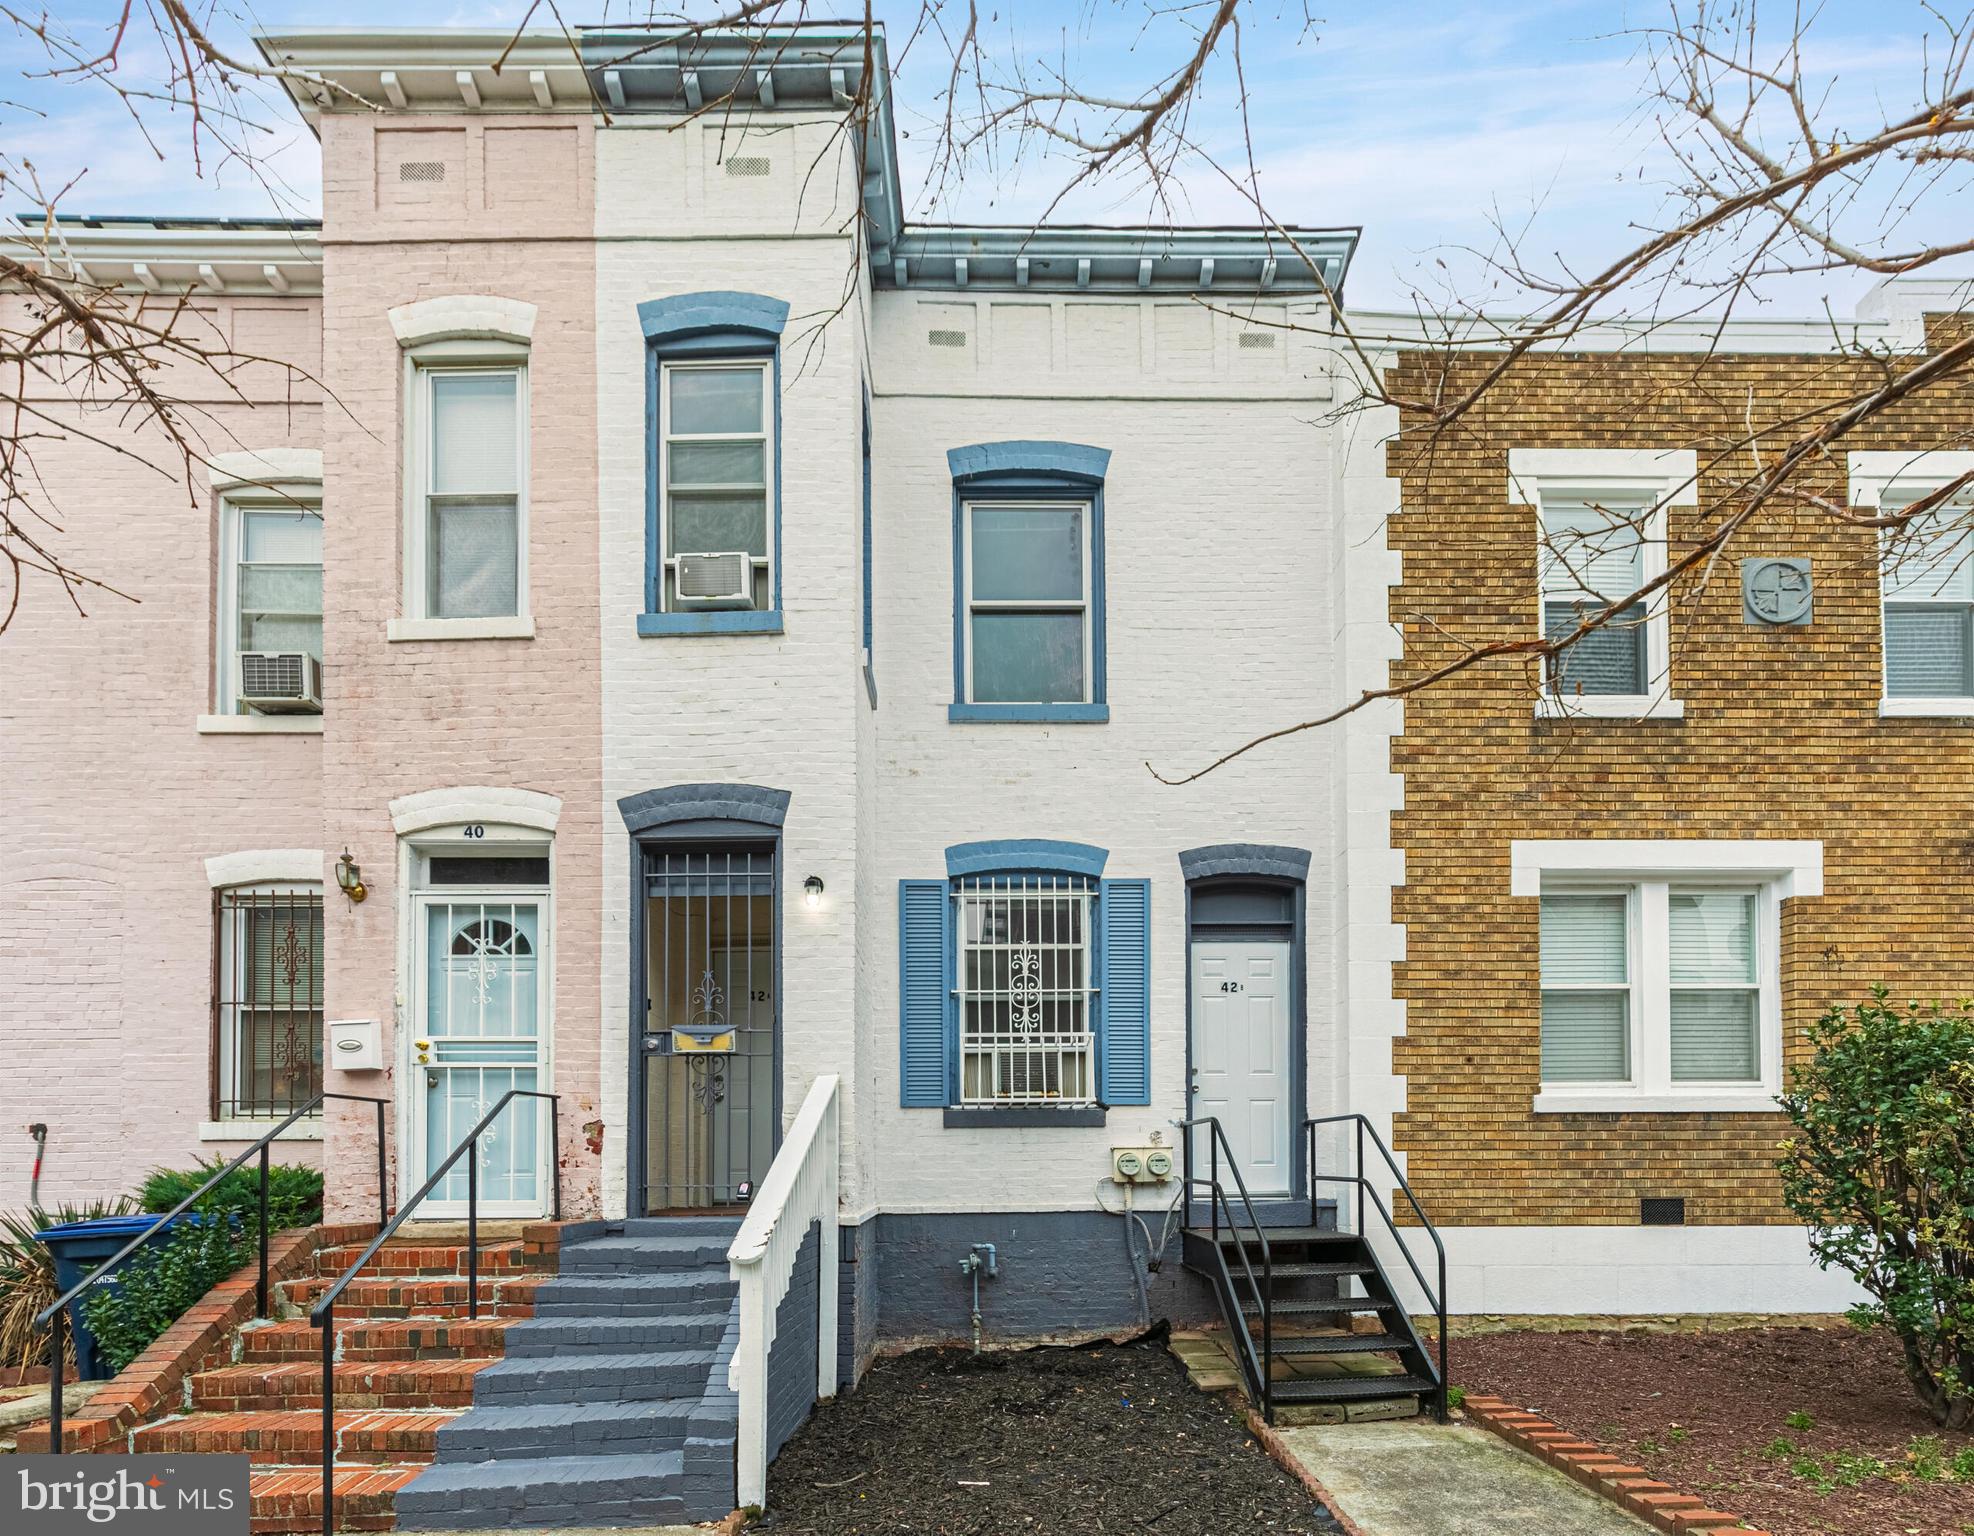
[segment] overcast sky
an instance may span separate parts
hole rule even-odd
[[[1451,0],[1330,4],[1335,18],[1304,25],[1297,0],[1252,0],[1243,9],[1242,54],[1260,188],[1274,217],[1286,223],[1364,226],[1348,293],[1357,306],[1404,305],[1415,290],[1477,296],[1479,265],[1464,251],[1494,247],[1496,219],[1522,231],[1523,248],[1582,270],[1619,253],[1662,212],[1669,168],[1645,103],[1637,26],[1663,17],[1664,8],[1606,0],[1503,0],[1489,7]],[[13,34],[0,39],[0,148],[33,161],[47,186],[87,173],[62,205],[66,212],[313,214],[320,177],[314,140],[289,111],[272,109],[263,153],[274,187],[235,164],[195,167],[179,121],[155,112],[146,119],[163,159],[102,87],[31,78],[47,61],[36,43]],[[1086,90],[1135,94],[1183,57],[1183,24],[1169,16],[1170,0],[979,0],[989,51],[1062,59]],[[1863,129],[1910,109],[1918,95],[1926,11],[1911,0],[1830,0],[1816,11],[1806,67],[1831,79],[1830,118]],[[1030,156],[999,176],[978,172],[942,207],[928,206],[921,193],[947,57],[924,43],[903,62],[897,105],[906,191],[916,216],[1003,223],[1036,217],[1061,188],[1067,165]],[[247,33],[302,25],[513,25],[525,8],[513,2],[477,7],[444,0],[215,0],[239,9],[216,30],[248,54]],[[1232,69],[1222,64],[1209,78],[1193,131],[1213,157],[1238,168],[1246,161]],[[1769,292],[1770,313],[1847,312],[1866,281],[1848,275],[1796,279]],[[1253,212],[1224,178],[1202,163],[1186,171],[1182,222],[1244,222]],[[1137,183],[1079,191],[1055,216],[1113,222],[1162,221]],[[918,14],[917,3],[880,4],[896,54]],[[115,13],[106,0],[56,5],[77,30]],[[569,20],[629,20],[622,5],[566,8]],[[1966,226],[1970,208],[1922,210],[1921,220]]]

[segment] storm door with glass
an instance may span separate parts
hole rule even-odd
[[[772,847],[646,847],[643,854],[643,1030],[638,1058],[642,1075],[642,1178],[646,1213],[729,1207],[745,1203],[769,1168],[779,1125],[776,1101],[777,953],[774,853]]]
[[[426,890],[417,897],[418,989],[412,1069],[416,1182],[421,1182],[510,1089],[543,1089],[547,997],[547,858],[431,858]],[[479,1201],[482,1215],[532,1215],[544,1210],[545,1101],[516,1098],[478,1142]],[[432,1215],[464,1212],[467,1195],[467,1166],[462,1158],[425,1203]]]

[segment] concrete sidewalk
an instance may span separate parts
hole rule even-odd
[[[1563,1474],[1478,1428],[1413,1421],[1275,1429],[1296,1459],[1330,1493],[1340,1510],[1364,1536],[1494,1536],[1505,1530],[1525,1530],[1547,1536],[1642,1536],[1654,1528],[1588,1491]]]

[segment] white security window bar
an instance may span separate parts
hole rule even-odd
[[[1965,495],[1918,515],[1902,529],[1888,531],[1882,549],[1884,677],[1886,698],[1966,702],[1974,699],[1974,495]],[[1884,495],[1881,509],[1888,515],[1919,498],[1921,491]]]
[[[519,616],[525,608],[526,369],[518,365],[493,367],[420,367],[416,374],[422,421],[418,475],[420,501],[412,541],[412,590],[425,618],[472,619]]]
[[[320,507],[282,500],[259,503],[231,497],[222,505],[219,645],[215,647],[217,670],[216,713],[231,715],[261,712],[243,701],[242,656],[248,654],[307,655],[319,666],[322,659],[323,522]]]
[[[660,480],[663,554],[660,599],[663,611],[692,611],[705,608],[769,609],[773,607],[769,499],[773,476],[771,363],[725,361],[705,363],[666,363],[661,366]]]
[[[1091,509],[1088,503],[969,503],[964,506],[963,553],[967,703],[1089,703],[1091,674]]]
[[[1742,883],[1647,879],[1624,885],[1569,883],[1541,894],[1541,1056],[1542,1098],[1566,1097],[1575,1109],[1606,1095],[1613,1110],[1623,1109],[1627,1096],[1686,1102],[1704,1110],[1709,1095],[1732,1095],[1736,1107],[1780,1090],[1779,906],[1773,888]]]
[[[1092,968],[1095,882],[1076,876],[1051,876],[961,877],[955,885],[957,947],[955,989],[959,1012],[960,1102],[966,1105],[1046,1104],[1087,1105],[1096,1102],[1095,1035],[1096,986]]]
[[[216,893],[217,955],[214,1002],[213,1115],[218,1120],[283,1117],[310,1101],[322,1088],[323,1016],[323,901],[320,883],[298,882],[222,889]]]
[[[1664,571],[1664,542],[1657,529],[1663,513],[1648,500],[1544,496],[1541,506],[1541,615],[1544,637],[1553,640],[1573,634],[1583,621],[1635,592]],[[1663,611],[1663,601],[1630,603],[1550,661],[1544,687],[1561,702],[1599,696],[1642,698],[1656,690],[1665,670],[1663,629],[1655,611]]]

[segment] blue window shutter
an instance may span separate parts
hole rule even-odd
[[[1139,879],[1103,880],[1101,887],[1101,925],[1103,952],[1100,1055],[1101,1099],[1107,1105],[1146,1105],[1150,1104],[1150,881]]]
[[[900,999],[901,1103],[904,1107],[942,1107],[948,1103],[948,1016],[950,993],[947,914],[950,887],[945,880],[900,880]]]

